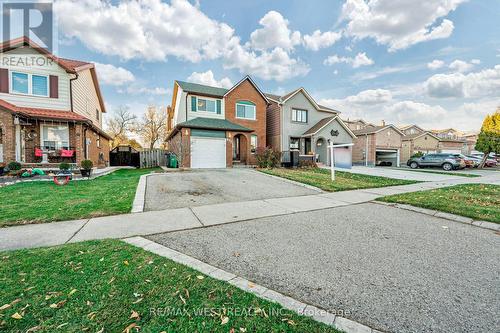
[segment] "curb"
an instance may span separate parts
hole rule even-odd
[[[374,203],[393,207],[406,210],[415,212],[448,220],[464,224],[471,225],[481,228],[490,230],[500,232],[500,224],[498,224],[491,222],[479,220],[475,220],[471,218],[458,215],[435,210],[418,207],[405,204],[394,203],[379,201],[371,201]]]
[[[144,211],[145,201],[146,191],[147,181],[147,177],[151,174],[144,174],[146,175],[141,175],[137,186],[133,203],[131,213],[139,213]]]
[[[323,194],[327,193],[331,193],[333,192],[328,192],[321,189],[317,187],[310,185],[302,183],[285,178],[268,174],[264,172],[259,171],[255,169],[251,169],[256,172],[257,172],[262,175],[265,175],[269,177],[277,179],[283,181],[299,186],[307,188]]]
[[[295,312],[300,315],[302,315],[335,328],[346,333],[381,333],[381,331],[373,329],[367,326],[343,317],[338,316],[325,310],[302,302],[285,295],[252,282],[244,278],[203,262],[197,259],[154,242],[142,237],[132,237],[123,239],[124,242],[143,249],[187,266],[215,279],[226,282],[242,290],[253,294],[260,298],[280,304],[284,308]]]

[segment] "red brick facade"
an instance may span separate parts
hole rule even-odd
[[[281,151],[281,109],[278,103],[271,101],[267,108],[266,123],[267,121],[267,145],[271,147],[276,150]]]

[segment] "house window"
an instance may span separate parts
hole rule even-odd
[[[69,149],[69,127],[66,125],[42,125],[42,133],[41,138],[42,148],[46,150]]]
[[[296,109],[292,109],[292,121],[297,122],[307,123],[308,121],[308,114],[307,110]]]
[[[256,118],[256,107],[254,103],[243,101],[241,101],[236,103],[236,118],[247,119],[255,120]]]
[[[290,138],[290,149],[299,149],[299,145],[300,139],[298,138]]]
[[[254,154],[256,153],[257,145],[257,137],[258,139],[257,135],[251,135],[250,145],[251,147],[251,153]]]
[[[197,101],[197,111],[213,112],[214,114],[216,111],[216,105],[215,100],[211,100],[198,98]]]
[[[99,111],[100,110],[96,109],[96,118],[99,122]]]
[[[30,95],[48,97],[49,95],[48,77],[41,75],[35,75],[24,73],[16,72],[12,72],[11,81],[11,92],[14,93]]]
[[[97,148],[101,148],[100,141],[100,137],[101,136],[97,135],[96,140],[96,144]]]

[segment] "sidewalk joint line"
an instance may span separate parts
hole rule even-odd
[[[192,208],[194,207],[188,207],[189,209],[198,221],[203,227],[206,227],[201,220],[197,215]]]
[[[73,234],[68,240],[63,243],[66,244],[72,240],[90,221],[91,219],[90,217],[78,230],[73,233]]]

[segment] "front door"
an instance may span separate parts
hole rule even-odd
[[[233,142],[233,160],[238,161],[240,160],[240,138],[239,136],[235,136]]]

